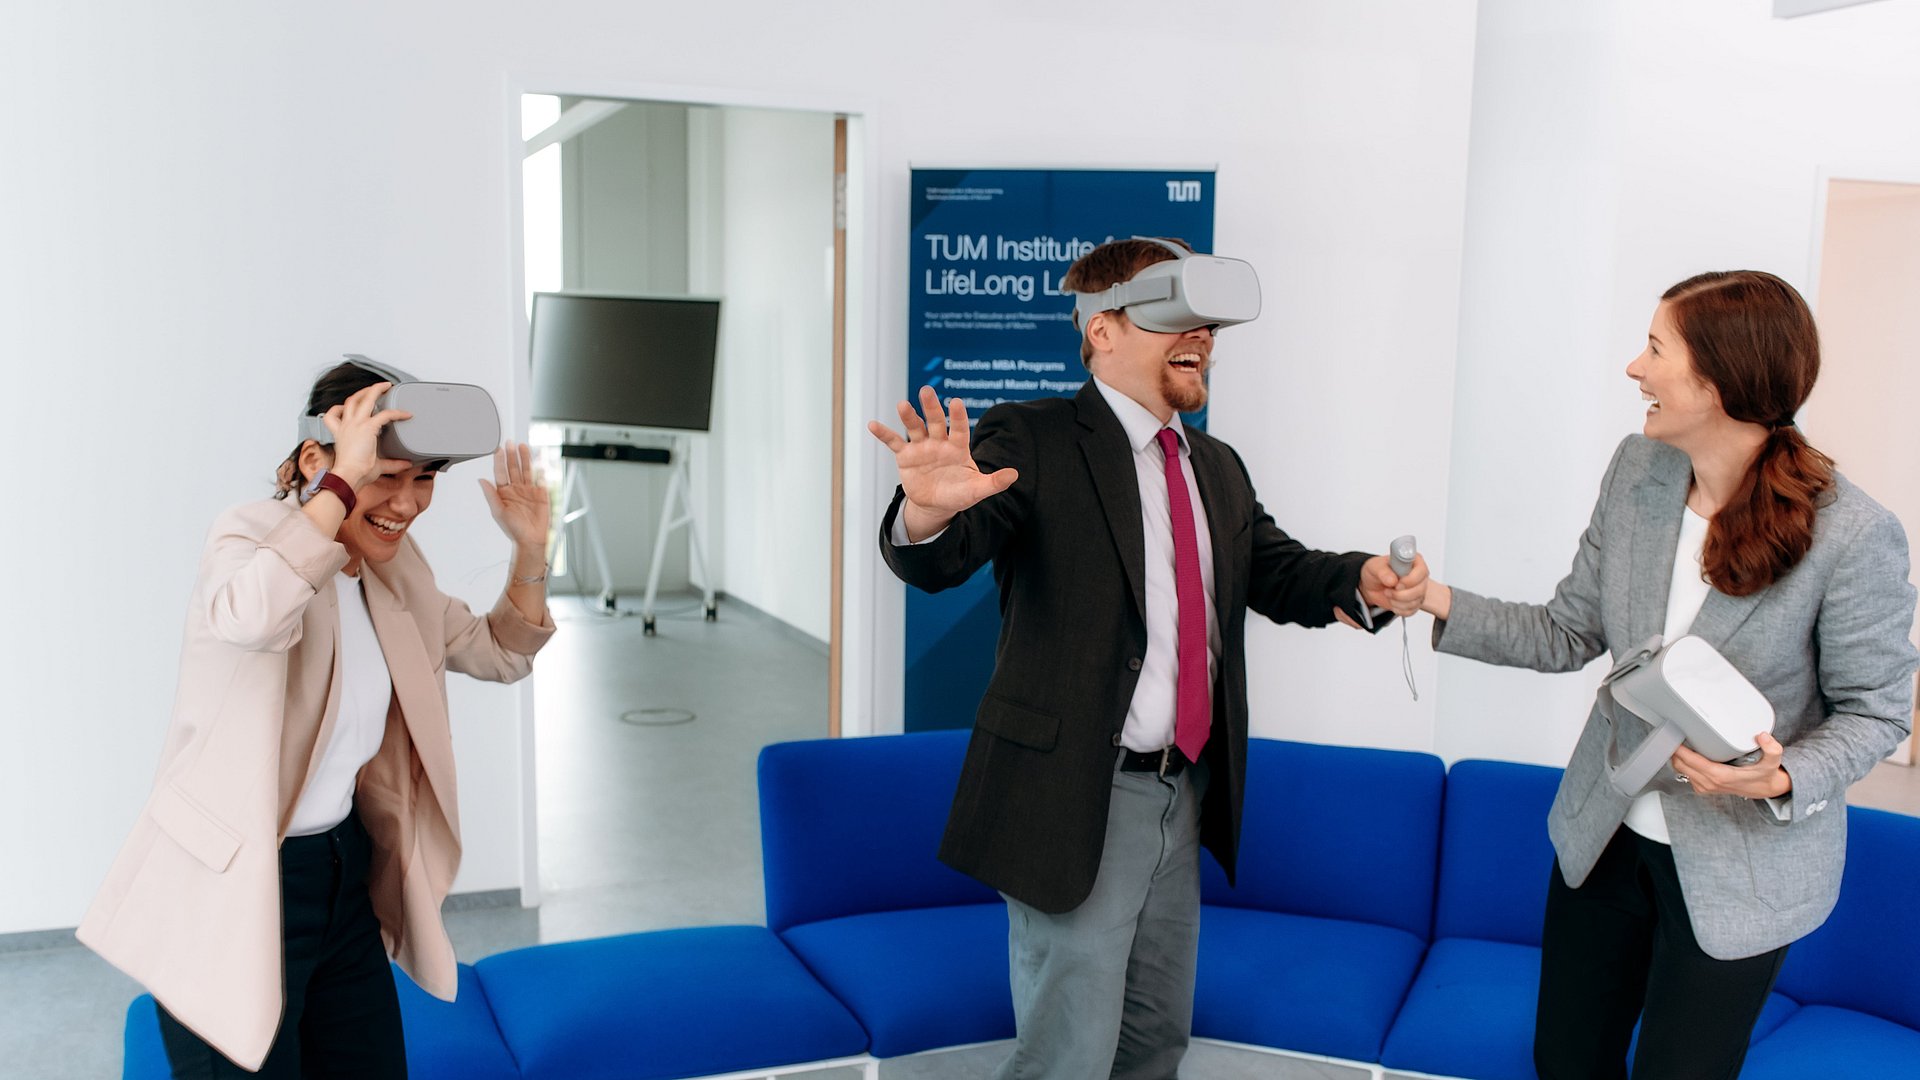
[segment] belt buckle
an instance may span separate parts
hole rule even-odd
[[[1171,760],[1171,755],[1175,747],[1169,746],[1164,748],[1160,752],[1160,760],[1158,768],[1158,775],[1160,779],[1165,779]]]

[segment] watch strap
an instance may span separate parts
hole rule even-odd
[[[310,484],[307,493],[308,498],[322,490],[332,492],[342,504],[347,515],[351,515],[355,507],[357,498],[352,486],[342,478],[328,470],[322,470]]]

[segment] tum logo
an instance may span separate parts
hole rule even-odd
[[[1197,180],[1174,180],[1166,182],[1168,202],[1190,202],[1201,201],[1201,182]]]

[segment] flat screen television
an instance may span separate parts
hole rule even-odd
[[[554,292],[535,294],[531,321],[532,419],[565,424],[623,426],[704,431],[709,430],[720,303],[717,299],[643,297]]]

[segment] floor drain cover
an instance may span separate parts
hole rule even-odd
[[[696,719],[696,714],[690,710],[666,708],[648,708],[628,711],[621,714],[619,718],[624,723],[640,726],[668,726],[687,723]]]

